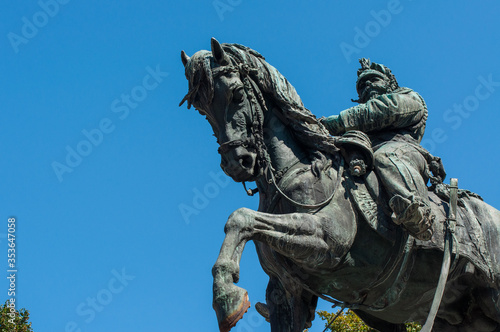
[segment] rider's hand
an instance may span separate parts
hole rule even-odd
[[[331,115],[333,116],[326,117],[322,117],[320,120],[323,125],[327,128],[331,135],[337,136],[343,134],[345,131],[342,121],[339,115]]]

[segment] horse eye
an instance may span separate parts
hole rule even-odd
[[[244,90],[241,86],[241,88],[238,88],[233,91],[233,102],[238,103],[242,102],[244,98]]]

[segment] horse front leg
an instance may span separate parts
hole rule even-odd
[[[267,310],[268,318],[271,324],[271,332],[301,332],[306,328],[311,327],[311,323],[314,318],[317,304],[318,298],[304,289],[299,285],[284,285],[277,277],[271,276],[266,293],[266,299],[267,305],[265,306]]]
[[[213,289],[214,295],[213,306],[217,314],[220,332],[228,332],[243,315],[250,306],[247,291],[235,285],[239,278],[239,264],[245,244],[252,239],[266,244],[273,250],[301,265],[316,267],[320,265],[329,265],[334,266],[343,256],[354,239],[355,229],[354,223],[343,223],[334,226],[331,217],[333,212],[325,208],[323,213],[312,214],[302,213],[297,213],[274,215],[241,208],[232,213],[226,224],[225,229],[226,236],[222,245],[219,256],[212,270],[214,281]]]
[[[226,234],[217,261],[213,267],[212,272],[214,278],[213,289],[213,307],[216,312],[220,331],[225,332],[229,331],[239,321],[250,306],[247,291],[235,285],[239,280],[239,264],[245,244],[251,239],[253,234],[252,229],[248,227],[244,227],[247,219],[245,212],[240,209],[232,213],[225,226],[224,230]]]

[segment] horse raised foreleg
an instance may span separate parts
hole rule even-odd
[[[235,211],[228,219],[225,228],[226,235],[218,258],[212,270],[214,278],[214,308],[217,314],[220,330],[224,332],[229,331],[243,315],[249,307],[248,296],[245,290],[235,285],[239,278],[239,264],[245,244],[252,239],[266,244],[273,250],[301,265],[315,266],[329,264],[334,266],[346,252],[355,231],[353,222],[337,223],[336,227],[332,226],[331,218],[332,212],[324,208],[325,212],[316,214],[296,213],[276,215],[253,211],[245,208],[241,208]]]

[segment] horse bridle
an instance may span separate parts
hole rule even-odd
[[[257,149],[256,139],[252,138],[248,138],[246,139],[238,139],[225,142],[219,145],[218,152],[221,155],[228,152],[231,150],[241,146],[245,148],[253,148]]]
[[[231,140],[220,144],[217,152],[221,155],[241,146],[245,148],[252,148],[256,150],[257,154],[257,161],[261,167],[266,162],[267,149],[264,143],[263,126],[263,114],[259,111],[254,109],[254,104],[257,103],[257,99],[263,99],[255,96],[254,91],[257,91],[258,88],[253,80],[248,76],[252,69],[247,65],[227,65],[212,69],[212,75],[214,77],[233,72],[238,72],[243,83],[245,92],[250,102],[251,113],[253,117],[251,130],[252,136],[248,138]],[[263,110],[267,110],[265,104],[261,102]]]
[[[253,135],[251,138],[231,140],[220,144],[218,151],[221,155],[241,146],[245,148],[252,148],[256,150],[257,154],[257,162],[259,166],[263,168],[263,172],[267,183],[273,185],[278,193],[288,201],[297,207],[308,209],[319,209],[329,204],[333,198],[340,184],[344,168],[344,160],[341,158],[337,179],[334,187],[330,196],[322,202],[315,204],[305,204],[296,201],[284,193],[282,189],[278,186],[271,160],[264,141],[263,118],[263,113],[259,111],[255,104],[260,102],[263,111],[267,110],[262,95],[258,93],[258,87],[254,81],[249,77],[250,71],[257,71],[252,69],[247,65],[227,65],[212,69],[213,78],[231,72],[238,72],[243,83],[245,92],[250,102],[250,111],[255,117],[252,121],[251,131]],[[252,196],[259,191],[256,189],[247,189],[244,181],[243,186],[247,195]],[[290,170],[290,168],[279,177],[283,178]]]

